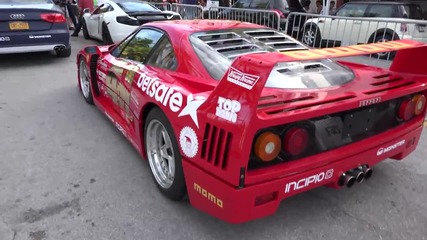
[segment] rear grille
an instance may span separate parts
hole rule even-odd
[[[296,50],[303,49],[307,49],[307,48],[298,42],[290,38],[286,35],[282,33],[276,31],[268,30],[258,30],[256,31],[245,31],[245,35],[246,34],[263,43],[273,48],[278,51]]]
[[[203,141],[201,154],[201,158],[212,164],[213,166],[218,167],[222,169],[226,169],[228,163],[229,147],[232,141],[232,135],[231,133],[210,124],[206,124]]]
[[[374,94],[399,88],[408,86],[413,84],[417,82],[413,81],[409,81],[397,75],[393,75],[389,73],[376,76],[373,78],[379,80],[379,81],[369,84],[372,86],[377,87],[377,89],[366,91],[362,92],[367,95]]]

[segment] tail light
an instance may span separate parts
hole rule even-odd
[[[283,138],[283,150],[293,156],[295,156],[299,155],[305,151],[308,145],[309,141],[309,134],[307,130],[303,128],[299,127],[291,127],[285,134]]]
[[[415,114],[415,104],[411,98],[405,98],[400,104],[398,110],[397,117],[402,120],[405,121],[410,120]]]
[[[127,16],[120,16],[116,17],[117,22],[122,24],[134,26],[139,26],[139,24],[138,20],[131,18]]]
[[[413,100],[415,106],[414,107],[414,114],[416,115],[420,115],[423,111],[426,105],[426,99],[425,95],[421,94],[417,94],[412,98],[412,102]]]
[[[281,141],[280,137],[276,134],[272,132],[268,131],[267,131],[258,136],[258,137],[255,142],[254,149],[254,154],[261,160],[265,162],[268,162],[274,160],[278,155],[281,149],[280,150]]]
[[[64,15],[59,13],[42,13],[44,14],[40,14],[40,18],[44,21],[52,23],[65,23],[66,21],[66,19]]]
[[[405,33],[406,32],[408,31],[407,25],[404,23],[402,23],[400,27],[400,31]]]

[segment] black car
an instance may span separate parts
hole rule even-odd
[[[230,9],[226,9],[222,11],[218,14],[218,18],[220,19],[237,20],[241,21],[250,22],[274,28],[278,28],[280,30],[285,30],[287,22],[291,26],[295,25],[292,23],[305,23],[305,16],[297,15],[292,15],[289,18],[289,14],[293,12],[299,12],[304,13],[306,12],[302,6],[299,0],[238,0],[232,5]],[[272,14],[256,13],[257,10],[269,10],[276,11],[280,17],[278,23],[276,17],[272,17]],[[293,29],[289,28],[286,34],[293,36]],[[256,10],[255,11],[244,11],[248,9]],[[241,9],[243,10],[236,10]]]
[[[0,54],[54,51],[58,57],[69,57],[71,53],[70,35],[66,19],[61,9],[50,0],[0,0]]]

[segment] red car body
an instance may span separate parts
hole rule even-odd
[[[146,160],[147,154],[144,143],[144,125],[148,111],[158,107],[167,117],[173,129],[173,137],[180,145],[180,152],[188,197],[191,204],[202,211],[230,223],[240,223],[274,214],[281,201],[294,195],[322,186],[337,188],[354,184],[353,172],[358,172],[367,178],[373,166],[389,158],[399,160],[403,159],[416,149],[423,127],[424,118],[426,113],[425,100],[427,93],[427,70],[422,59],[427,55],[427,48],[424,44],[408,40],[327,49],[301,50],[237,55],[221,80],[214,79],[201,61],[189,39],[193,33],[214,31],[226,32],[232,29],[264,29],[258,25],[228,21],[192,21],[152,22],[141,27],[159,29],[168,36],[178,61],[176,69],[172,71],[115,57],[110,54],[117,46],[89,46],[81,50],[77,57],[79,63],[85,63],[90,73],[90,87],[95,105],[105,113]],[[320,59],[371,54],[386,51],[398,51],[389,70],[343,61],[338,63],[352,73],[351,81],[338,85],[319,88],[295,89],[281,89],[265,86],[272,70],[278,63],[314,61]],[[325,137],[322,141],[318,129],[326,131],[331,137]],[[114,75],[116,83],[108,83],[110,75]],[[280,151],[277,156],[271,156],[278,147]],[[337,126],[332,125],[340,122],[345,125]],[[376,121],[373,127],[368,120]],[[369,110],[376,111],[373,116]],[[264,138],[259,137],[267,131]],[[357,133],[359,138],[351,137]]]

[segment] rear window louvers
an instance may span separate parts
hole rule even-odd
[[[298,50],[303,49],[307,49],[303,45],[296,41],[290,38],[284,34],[276,31],[266,30],[261,30],[257,31],[247,31],[244,33],[255,39],[273,48],[278,51]]]
[[[201,35],[197,37],[216,51],[230,59],[236,58],[234,57],[244,54],[253,53],[266,52],[265,50],[246,39],[242,38],[238,34],[229,32],[231,33],[221,33]]]
[[[210,124],[206,124],[205,131],[203,141],[201,154],[201,158],[205,160],[212,165],[221,169],[226,169],[228,162],[229,149],[231,145],[232,137],[231,133]]]

